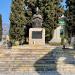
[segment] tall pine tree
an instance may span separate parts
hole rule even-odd
[[[0,14],[0,42],[2,39],[2,16]]]
[[[69,29],[69,33],[70,37],[74,36],[75,34],[75,0],[66,0],[66,1],[68,8],[66,12],[66,14],[68,21],[69,28],[67,29]]]
[[[10,39],[12,40],[19,41],[24,40],[24,25],[26,24],[25,11],[25,5],[24,1],[26,0],[12,0],[12,3],[10,17]]]

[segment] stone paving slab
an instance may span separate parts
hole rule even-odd
[[[65,72],[59,73],[55,71],[51,71],[47,72],[38,72],[40,73],[34,72],[14,72],[4,73],[0,73],[0,75],[75,75],[75,73],[71,72]]]

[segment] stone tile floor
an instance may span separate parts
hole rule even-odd
[[[53,47],[48,47],[53,50],[48,50],[48,53],[47,50],[41,50],[43,51],[37,50],[31,50],[31,51],[29,50],[19,50],[13,51],[12,49],[12,52],[10,48],[9,50],[7,49],[0,49],[0,71],[0,75],[75,75],[75,51],[72,49],[64,49],[64,50],[60,47],[55,47],[57,48]],[[16,66],[15,67],[19,70],[18,68],[19,68],[21,67],[17,66],[17,64],[19,64],[21,66],[26,63],[26,64],[30,64],[30,62],[32,63],[33,67],[34,67],[33,71],[26,71],[28,72],[24,71],[18,71],[19,72],[15,71],[11,71],[10,66],[11,66],[10,64],[16,65]],[[33,64],[34,63],[30,61],[28,60],[29,62],[23,62],[28,59],[35,61],[33,59],[35,55],[36,59],[36,60],[34,64]],[[40,72],[40,68],[35,66],[37,65],[36,64],[40,65],[41,64],[41,68],[43,71]],[[55,67],[51,67],[51,65],[53,62]],[[47,64],[50,66],[44,67],[42,65],[43,65],[47,66],[45,65]],[[51,71],[48,71],[45,69],[49,68]],[[3,69],[4,69],[3,67],[6,67],[5,70],[7,71],[3,71]],[[15,61],[20,61],[16,64],[16,63]],[[13,63],[10,63],[10,60],[14,60],[12,61],[11,62]],[[27,59],[26,55],[27,53],[28,57]],[[5,61],[9,60],[9,62],[7,62]],[[46,71],[43,70],[43,68],[46,70]],[[30,53],[32,52],[32,56]],[[48,60],[43,60],[46,59]],[[2,70],[1,69],[1,68],[3,68]],[[55,69],[57,70],[52,70]],[[4,62],[2,62],[3,60]],[[41,55],[42,54],[44,55]],[[25,59],[22,59],[23,58]],[[38,59],[39,58],[41,59]]]
[[[59,74],[55,71],[43,72],[37,73],[36,71],[34,72],[17,72],[5,73],[0,73],[0,75],[75,75],[75,73],[71,72],[67,72],[59,73]]]

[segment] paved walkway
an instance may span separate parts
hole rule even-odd
[[[34,72],[13,72],[9,73],[11,72],[5,73],[0,73],[0,75],[75,75],[75,73],[71,72],[68,72],[58,73],[55,71],[43,72],[37,73],[36,71]]]
[[[9,49],[8,52],[6,48],[6,50],[0,50],[0,75],[75,75],[75,51],[72,49],[63,49],[60,47],[50,47],[49,46],[50,50],[42,49],[38,50],[37,48],[37,50],[33,49],[35,50],[29,49],[28,50],[21,48],[23,49],[17,50],[13,50]],[[27,64],[32,65],[34,66],[30,68],[33,70],[27,72],[23,70],[25,70],[25,68]],[[14,70],[20,70],[18,71],[20,72],[15,71]],[[27,68],[29,67],[26,68],[28,69],[31,67]],[[10,70],[12,70],[13,68],[13,71]],[[25,66],[24,68],[23,66],[24,66]],[[23,71],[21,71],[22,69]]]

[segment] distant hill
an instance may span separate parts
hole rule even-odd
[[[3,23],[2,25],[3,31],[3,35],[8,35],[9,33],[10,24],[6,23]]]

